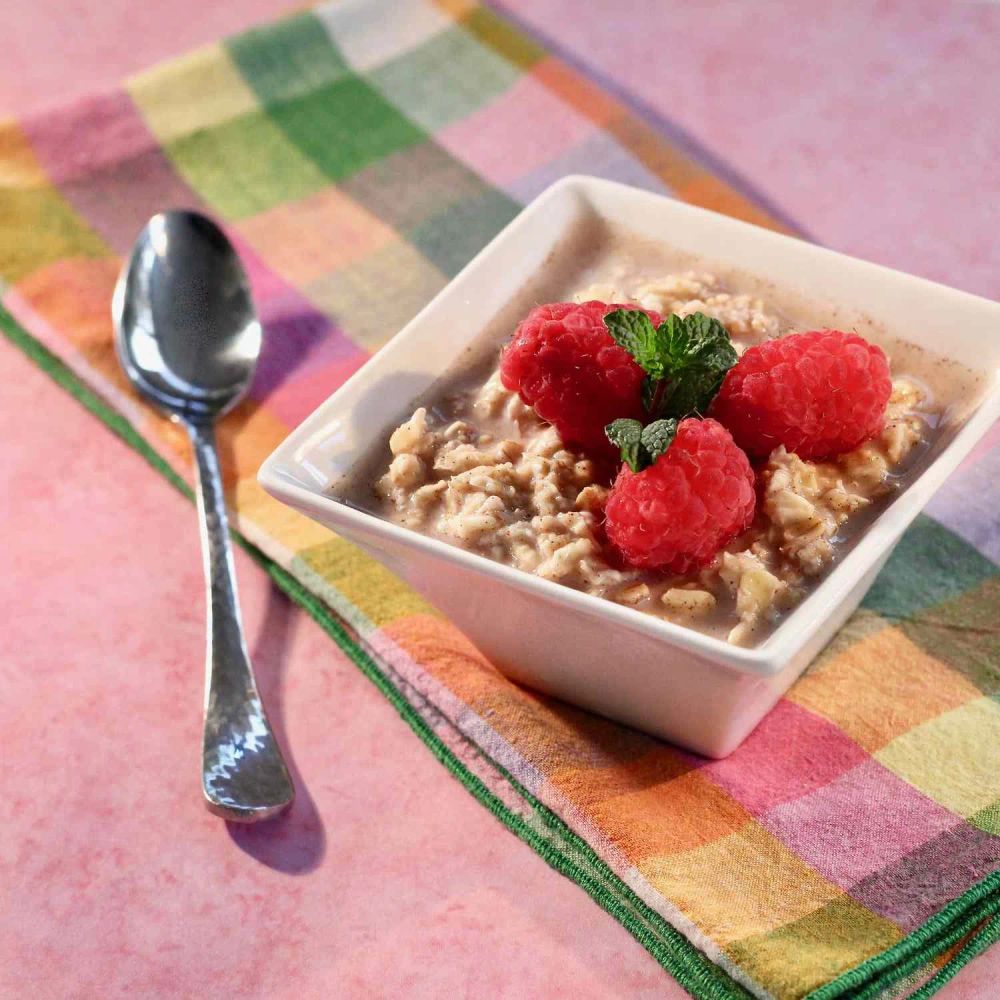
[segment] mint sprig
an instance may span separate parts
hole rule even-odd
[[[624,418],[613,421],[604,429],[610,441],[620,448],[622,459],[633,472],[639,472],[655,462],[669,447],[677,433],[678,423],[677,419],[661,419],[649,424],[644,427],[638,419]]]
[[[718,391],[727,372],[737,362],[737,354],[723,325],[701,312],[682,317],[672,313],[656,328],[646,313],[636,309],[619,309],[608,314],[603,320],[612,338],[632,356],[645,374],[642,390],[642,401],[649,423],[645,428],[636,420],[616,420],[605,429],[609,439],[621,449],[622,459],[635,471],[639,471],[656,460],[669,446],[675,436],[677,423],[686,416],[705,412]]]
[[[704,413],[718,392],[726,373],[736,362],[737,355],[725,327],[716,319],[701,313],[693,313],[689,316],[669,315],[657,328],[645,313],[637,309],[617,309],[604,317],[604,323],[615,342],[629,352],[646,375],[643,385],[643,404],[651,421],[666,417],[682,418],[692,413]]]

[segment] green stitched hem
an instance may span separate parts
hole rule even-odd
[[[533,820],[564,846],[557,846],[533,824],[507,807],[434,731],[331,611],[293,576],[235,531],[234,540],[266,571],[279,588],[308,613],[379,690],[433,754],[472,795],[554,869],[578,884],[592,899],[619,921],[678,983],[700,1000],[745,1000],[752,995],[701,952],[619,878],[582,838],[477,746],[463,736],[463,740],[507,782],[533,810]],[[893,947],[813,992],[808,1000],[825,1000],[850,996],[859,1000],[891,985],[922,963],[927,963],[984,919],[990,920],[940,971],[914,994],[912,1000],[925,1000],[1000,936],[1000,916],[988,919],[1000,909],[1000,898],[988,899],[1000,886],[999,871],[966,892]],[[188,498],[194,497],[189,486],[121,414],[99,397],[66,364],[32,336],[0,304],[0,330],[18,348]]]
[[[848,996],[853,1000],[866,1000],[900,980],[952,946],[981,923],[1000,913],[1000,872],[994,872],[936,913],[922,925],[887,951],[876,955],[810,994],[807,1000],[831,1000]],[[970,940],[948,964],[959,961],[951,975],[968,962],[978,951],[969,953]]]
[[[996,916],[983,926],[960,951],[927,982],[912,994],[910,1000],[925,1000],[930,997],[949,981],[970,961],[1000,939],[1000,916]]]
[[[972,934],[997,912],[998,899],[987,897],[960,916],[923,948],[912,949],[905,957],[896,956],[897,961],[871,979],[863,978],[866,962],[822,988],[841,987],[834,995],[840,1000],[873,1000],[882,992],[924,966],[968,935]],[[977,952],[962,957],[971,942],[967,942],[950,962],[961,958],[961,964],[955,967],[953,974]],[[814,991],[807,1000],[814,1000],[819,991]],[[932,918],[916,934],[936,920]],[[845,979],[850,979],[854,985],[845,984]],[[876,958],[887,956],[891,953],[886,952]]]

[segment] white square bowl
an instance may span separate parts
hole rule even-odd
[[[258,481],[270,494],[350,539],[408,582],[445,613],[500,670],[517,681],[711,757],[725,757],[737,747],[856,608],[907,526],[1000,414],[1000,304],[849,257],[645,191],[594,178],[567,177],[549,188],[500,234],[384,348],[298,427],[261,467]],[[859,541],[800,605],[758,647],[746,649],[498,563],[394,524],[341,501],[335,483],[414,410],[414,400],[425,393],[537,269],[572,226],[594,216],[724,266],[761,276],[794,293],[820,288],[824,299],[845,304],[910,335],[906,338],[985,374],[987,387],[976,409],[921,473],[882,512]]]

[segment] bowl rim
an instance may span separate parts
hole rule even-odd
[[[556,198],[597,191],[612,197],[642,198],[670,204],[670,210],[713,226],[752,231],[757,240],[796,244],[796,252],[816,255],[887,274],[996,310],[1000,332],[1000,303],[779,233],[659,194],[601,178],[570,174],[553,183],[530,203],[467,264],[411,320],[289,434],[259,468],[258,483],[276,499],[328,515],[330,520],[366,532],[371,532],[479,575],[484,575],[557,604],[562,604],[587,617],[599,617],[740,672],[766,677],[780,673],[810,642],[833,611],[840,607],[867,572],[885,558],[934,493],[1000,417],[1000,379],[996,370],[980,401],[955,434],[927,466],[875,519],[848,553],[834,565],[806,597],[783,617],[768,636],[753,647],[734,646],[725,640],[494,561],[489,558],[394,523],[353,506],[333,494],[302,486],[283,470],[302,465],[295,456],[333,420],[339,401],[366,379],[373,361],[391,355],[391,350],[423,324],[446,295],[456,295],[480,271],[489,267],[489,259],[500,245],[511,240]]]

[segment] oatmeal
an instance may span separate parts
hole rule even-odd
[[[734,620],[727,633],[731,642],[745,645],[794,599],[805,579],[817,576],[835,556],[836,533],[849,517],[892,489],[885,479],[922,437],[921,393],[911,382],[901,378],[894,384],[892,414],[881,437],[831,463],[808,463],[778,447],[762,472],[764,501],[756,524],[692,580],[611,566],[600,538],[601,513],[608,489],[594,462],[564,447],[554,429],[540,421],[518,396],[504,389],[495,370],[477,393],[460,395],[450,401],[451,422],[433,425],[422,407],[390,437],[391,463],[376,487],[393,519],[506,564],[678,622],[710,619],[721,605]]]
[[[564,447],[554,429],[541,421],[516,396],[503,388],[495,372],[478,393],[453,399],[450,410],[457,419],[434,428],[422,407],[390,437],[392,461],[377,487],[394,517],[407,527],[424,530],[490,558],[591,593],[605,594],[635,580],[637,574],[617,571],[608,564],[598,534],[607,488],[599,482],[594,462]]]
[[[594,283],[574,295],[575,301],[631,302],[665,315],[669,313],[685,316],[700,312],[718,319],[726,328],[738,350],[766,338],[778,335],[781,325],[776,315],[769,312],[760,298],[747,294],[732,294],[721,289],[714,274],[687,271],[655,280],[643,281],[630,292],[624,291],[622,284]]]
[[[447,395],[419,408],[388,437],[389,455],[376,478],[377,510],[391,520],[507,565],[650,614],[749,646],[766,636],[778,617],[796,604],[896,489],[917,455],[929,446],[944,409],[925,379],[894,370],[881,430],[853,449],[822,461],[808,460],[781,445],[753,459],[757,508],[751,520],[706,563],[686,573],[629,565],[609,542],[604,513],[617,467],[606,456],[565,444],[555,426],[541,419],[519,393],[506,389],[496,366],[468,376]],[[735,291],[705,270],[689,269],[653,278],[630,265],[612,269],[606,280],[581,280],[563,301],[619,303],[678,317],[704,316],[722,323],[738,356],[755,345],[816,325],[794,324],[782,310],[772,307],[766,291]]]

